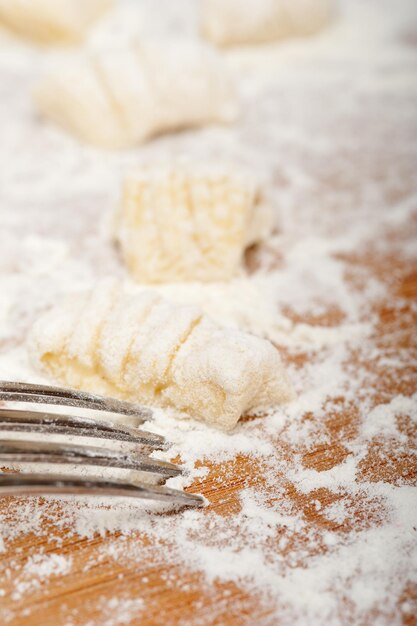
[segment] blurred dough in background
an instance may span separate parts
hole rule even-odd
[[[0,23],[20,36],[42,44],[62,44],[75,42],[83,39],[91,25],[106,10],[113,4],[113,0],[0,0]]]
[[[124,183],[122,204],[115,224],[115,236],[120,245],[122,255],[131,274],[137,281],[145,283],[156,283],[186,281],[226,281],[237,275],[241,268],[243,253],[246,247],[268,236],[273,228],[274,216],[267,206],[262,204],[259,190],[254,180],[248,175],[229,167],[178,165],[174,167],[144,168],[127,176]]]
[[[59,65],[56,70],[43,78],[35,91],[35,100],[40,112],[85,142],[104,148],[115,149],[131,147],[154,135],[187,127],[201,126],[212,123],[227,123],[235,120],[238,112],[237,100],[233,84],[219,55],[207,45],[191,41],[170,40],[132,44],[124,49],[107,50],[95,53],[88,53],[83,57]]]
[[[214,43],[221,46],[252,44],[268,42],[291,36],[307,36],[321,29],[332,17],[333,0],[203,0],[201,26],[203,34]]]

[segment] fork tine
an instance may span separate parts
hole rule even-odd
[[[134,481],[128,482],[93,476],[72,476],[46,473],[0,473],[0,496],[27,495],[104,495],[162,500],[188,506],[202,506],[205,500],[200,496],[156,485],[182,473],[182,469],[177,465],[149,457],[144,454],[111,450],[93,446],[4,438],[0,443],[0,462],[10,466],[28,463],[53,465],[66,464],[88,467],[118,468],[137,471],[143,482]],[[84,417],[37,411],[19,410],[2,407],[0,411],[0,432],[32,434],[56,434],[107,439],[139,444],[146,448],[161,449],[169,447],[162,436],[133,427]],[[56,387],[14,382],[0,381],[0,400],[67,406],[96,410],[133,417],[142,423],[152,418],[152,411],[146,407],[83,392]]]
[[[110,481],[95,477],[86,478],[71,476],[61,476],[49,474],[9,474],[0,474],[0,496],[18,496],[27,495],[31,496],[42,495],[88,495],[137,498],[163,501],[184,506],[196,506],[200,507],[204,505],[204,498],[198,495],[180,491],[161,486],[156,486],[139,483],[130,483],[114,480]]]
[[[0,431],[7,431],[78,436],[122,441],[144,445],[156,449],[166,449],[170,445],[162,436],[133,427],[106,422],[84,417],[31,411],[0,408]]]
[[[142,423],[152,417],[152,411],[145,407],[128,402],[118,400],[111,398],[107,398],[80,391],[51,386],[5,381],[0,381],[0,400],[69,406],[79,408],[83,408],[108,412],[123,415],[135,417]]]
[[[126,469],[161,475],[165,478],[181,475],[183,470],[177,465],[135,453],[133,454],[91,446],[56,443],[33,442],[18,440],[0,442],[0,462],[8,464],[33,463],[62,464],[73,464],[85,466],[95,466]]]

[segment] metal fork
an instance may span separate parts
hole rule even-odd
[[[0,473],[0,496],[21,495],[95,495],[140,498],[163,501],[182,506],[203,506],[204,497],[163,486],[167,479],[183,473],[181,466],[149,457],[151,451],[165,449],[169,446],[163,437],[139,428],[77,415],[9,408],[5,406],[0,409],[0,466],[10,467],[27,463],[34,464],[68,464],[84,467],[116,468],[135,471],[137,479],[125,481],[92,476],[39,473]],[[139,405],[78,391],[56,387],[15,382],[0,381],[0,400],[12,402],[52,405],[106,412],[114,415],[127,416],[142,424],[152,417],[152,410]],[[96,445],[48,442],[48,435],[84,437],[121,442],[128,450],[111,450]],[[46,436],[44,441],[30,441],[31,434]],[[4,437],[4,433],[19,434],[19,438]]]

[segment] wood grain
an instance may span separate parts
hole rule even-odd
[[[333,81],[307,90],[305,108],[300,103],[304,91],[275,81],[265,92],[264,101],[251,100],[246,103],[243,137],[252,146],[263,146],[276,155],[271,176],[277,198],[292,198],[290,207],[298,219],[286,222],[297,227],[294,238],[313,232],[330,240],[354,222],[359,228],[370,223],[354,250],[335,251],[332,256],[344,263],[346,284],[364,300],[362,322],[372,329],[364,344],[351,351],[343,365],[353,383],[360,374],[362,386],[357,396],[347,393],[329,397],[321,414],[306,411],[299,422],[318,434],[293,444],[270,435],[278,459],[298,459],[303,468],[323,472],[337,466],[353,455],[351,444],[357,436],[366,411],[389,402],[399,394],[409,397],[417,391],[417,267],[414,262],[417,237],[417,204],[405,219],[388,220],[393,212],[416,197],[417,96],[411,84],[398,93],[384,82],[376,95],[365,83],[362,65],[355,65],[356,56],[352,54],[350,82],[330,63],[328,71]],[[79,536],[59,505],[39,499],[30,505],[24,500],[9,498],[0,501],[0,514],[10,527],[25,514],[32,515],[38,529],[7,541],[0,557],[0,623],[10,626],[115,626],[121,622],[137,626],[291,626],[291,622],[277,622],[276,603],[268,603],[257,591],[226,580],[207,581],[203,573],[188,568],[186,559],[173,562],[168,543],[140,532],[98,534],[88,539]],[[325,533],[332,532],[337,543],[354,531],[377,528],[388,513],[382,500],[319,488],[304,494],[280,469],[269,466],[267,479],[261,461],[242,455],[229,462],[215,464],[201,460],[209,474],[188,489],[205,495],[209,503],[202,520],[215,513],[221,519],[232,519],[241,509],[240,495],[246,488],[262,489],[272,503],[278,496],[286,501],[315,534],[313,543],[305,533],[281,528],[268,544],[269,551],[295,566],[304,567],[313,556],[326,553]],[[415,425],[405,414],[397,423],[405,441],[372,439],[359,464],[358,482],[416,486],[417,481],[416,448],[417,434]],[[393,614],[386,614],[385,597],[380,597],[378,607],[362,616],[360,624],[354,621],[351,588],[347,588],[336,598],[341,626],[373,626],[380,622],[415,626],[417,622],[417,586],[411,579],[400,591]],[[346,319],[342,301],[329,306],[303,313],[287,305],[281,309],[294,322],[336,329]],[[54,554],[72,558],[68,572],[32,581],[23,575],[30,558]],[[81,221],[60,219],[74,212],[71,195],[59,214],[52,203],[45,223],[56,233],[82,239]],[[273,136],[271,129],[271,102],[275,124],[288,118],[309,133],[312,145]],[[316,352],[279,346],[287,364],[301,375],[307,365],[315,363]],[[262,264],[272,268],[286,267],[283,249],[262,249]],[[85,248],[92,237],[100,215],[82,199],[86,228]],[[323,512],[330,504],[344,500],[349,514],[341,521],[330,520]],[[402,34],[404,50],[417,51],[417,27],[412,25]],[[384,58],[375,72],[385,76],[403,68]],[[248,272],[260,266],[259,250],[253,249],[247,255]],[[287,163],[304,173],[300,187],[288,176]],[[376,294],[367,288],[374,277],[384,289]],[[6,350],[16,338],[5,337],[0,348]],[[196,532],[201,543],[207,530],[203,523]],[[124,545],[121,556],[112,549],[119,541]],[[27,589],[16,590],[16,580],[27,582]],[[348,111],[343,98],[347,90],[351,103]],[[98,263],[111,252],[97,252]],[[324,138],[322,151],[313,148]],[[319,61],[319,76],[326,66]],[[25,316],[20,326],[25,330]],[[238,538],[244,540],[242,528]]]
[[[146,614],[140,609],[136,620],[134,605],[129,610],[129,623],[150,626],[169,624],[215,624],[232,626],[275,623],[267,609],[260,607],[256,594],[249,594],[232,583],[217,582],[208,586],[197,573],[176,569],[165,559],[163,545],[149,546],[149,539],[135,532],[125,540],[135,545],[148,543],[142,563],[119,562],[109,557],[104,559],[102,547],[113,542],[114,536],[82,539],[53,523],[50,529],[50,537],[27,534],[8,544],[1,556],[0,586],[6,594],[0,599],[2,612],[11,626],[54,626],[67,624],[107,624],[106,601],[116,596],[128,599],[142,598],[146,606]],[[371,358],[360,364],[374,374],[372,392],[376,401],[387,402],[397,394],[412,395],[417,389],[417,374],[414,358],[417,315],[413,304],[417,296],[417,273],[393,254],[386,253],[378,258],[372,254],[350,261],[356,268],[362,266],[385,278],[391,295],[372,312],[378,319],[371,342],[387,353],[401,345],[404,352],[402,368],[394,377],[389,369],[377,369]],[[253,486],[262,481],[262,468],[248,458],[238,457],[232,462],[210,466],[209,475],[201,482],[194,483],[189,490],[203,493],[211,501],[206,513],[214,511],[223,516],[232,515],[239,510],[239,493],[243,487]],[[358,406],[341,398],[335,399],[339,406],[337,412],[329,412],[325,419],[329,442],[307,450],[297,449],[304,467],[324,471],[342,462],[350,453],[346,445],[356,434],[359,421]],[[308,494],[299,493],[294,485],[280,476],[281,483],[285,483],[287,496],[313,526],[343,534],[354,528],[367,527],[378,523],[379,515],[378,504],[372,509],[366,501],[352,501],[353,516],[342,524],[328,521],[314,505],[318,499],[322,508],[342,497],[322,488]],[[360,465],[362,477],[369,481],[383,481],[393,484],[416,484],[417,468],[411,448],[397,450],[394,444],[374,443]],[[71,556],[73,560],[70,573],[53,577],[30,592],[16,598],[14,584],[28,558],[42,552]],[[417,603],[417,588],[411,583],[398,600],[399,604]],[[22,503],[11,498],[1,501],[1,511],[7,510],[11,518]],[[406,418],[400,429],[414,440],[417,434]],[[404,624],[414,624],[415,613],[404,617]],[[287,355],[288,361],[300,362],[302,355]],[[47,505],[40,500],[37,506],[38,516]],[[176,584],[172,589],[166,583],[168,577],[175,578]],[[330,311],[327,321],[329,325],[337,322]],[[288,545],[283,552],[283,557],[292,549]],[[306,415],[305,419],[315,421],[314,415]],[[45,519],[43,526],[51,524]]]

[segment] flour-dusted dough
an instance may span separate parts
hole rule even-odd
[[[248,175],[228,167],[178,164],[170,167],[143,168],[127,176],[124,182],[122,202],[115,225],[115,235],[127,266],[134,278],[140,282],[153,283],[184,281],[221,281],[230,279],[239,272],[244,249],[264,235],[268,225],[265,221],[266,207],[259,206],[259,191],[255,183]]]
[[[129,48],[102,52],[90,55],[61,66],[42,80],[35,92],[35,100],[40,111],[45,115],[84,141],[105,148],[115,149],[132,146],[156,134],[185,127],[204,125],[214,122],[226,123],[234,120],[237,114],[237,104],[233,86],[219,56],[208,46],[194,42],[169,41],[132,44]]]
[[[267,42],[290,36],[303,36],[311,34],[322,28],[329,20],[332,14],[333,0],[244,0],[204,0],[203,4],[201,25],[204,35],[214,43],[223,46],[245,44],[253,44]]]
[[[0,0],[0,22],[18,34],[34,41],[45,44],[68,43],[82,39],[93,22],[112,4],[112,0]]]
[[[206,44],[195,41],[179,40],[168,41],[164,43],[156,42],[139,43],[138,49],[142,67],[149,77],[155,110],[157,132],[185,127],[206,125],[213,122],[222,123],[230,123],[236,120],[238,113],[237,98],[232,79],[225,66],[223,57],[213,48]]]
[[[195,307],[175,305],[149,291],[134,295],[125,293],[112,281],[105,281],[90,292],[74,296],[42,317],[34,327],[30,340],[30,354],[35,365],[60,382],[76,388],[106,394],[155,406],[170,407],[226,430],[232,428],[243,414],[267,409],[291,399],[293,394],[278,353],[271,343],[246,333],[220,327]]]

